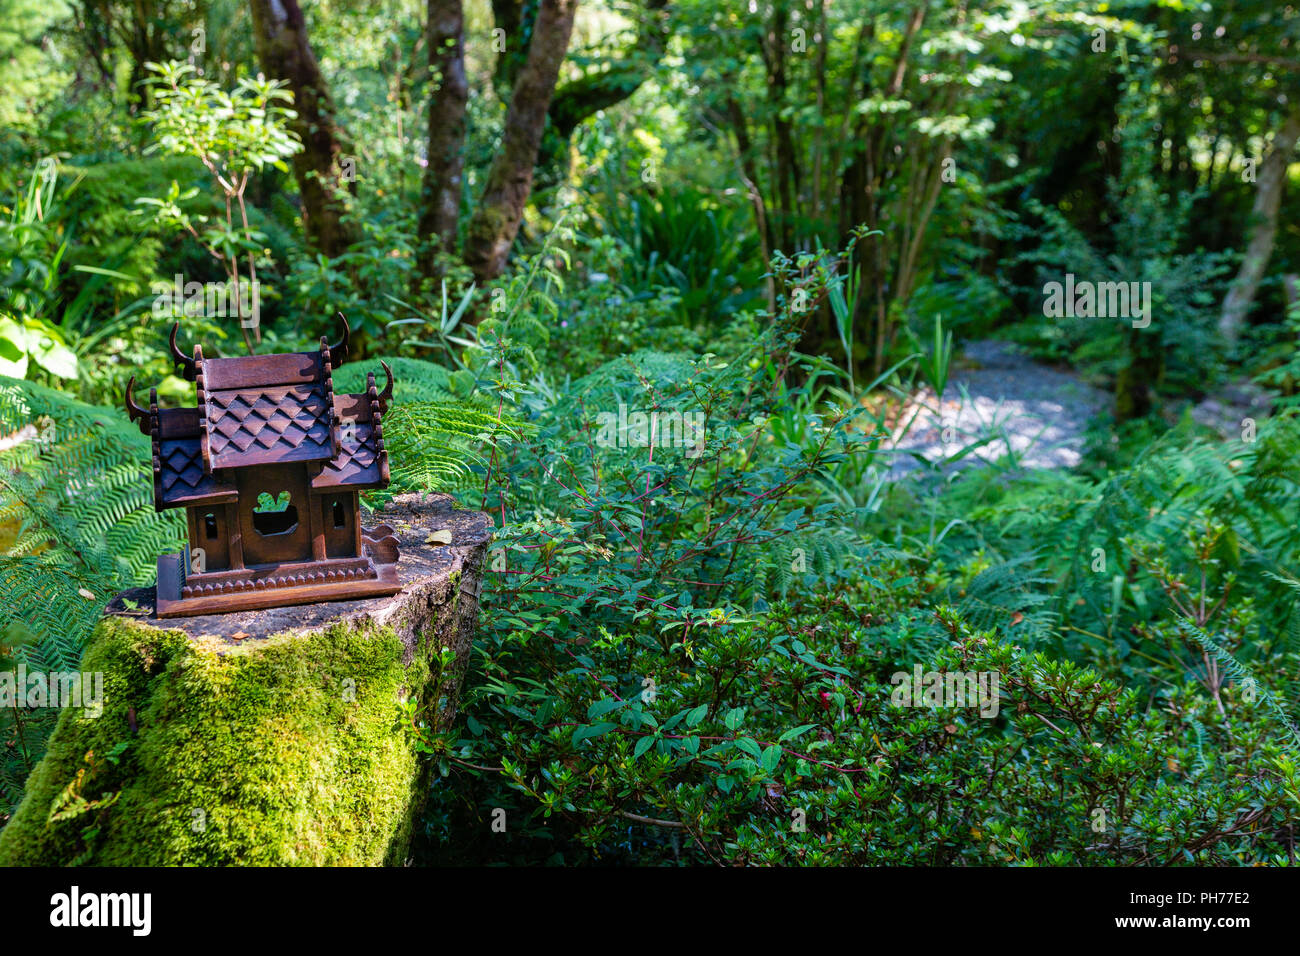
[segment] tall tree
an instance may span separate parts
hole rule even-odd
[[[1028,24],[967,13],[967,0],[944,4],[890,0],[755,0],[744,17],[727,4],[683,4],[674,10],[674,33],[685,42],[684,72],[699,88],[693,99],[708,126],[733,135],[739,154],[736,173],[750,199],[765,252],[799,253],[846,246],[863,225],[873,232],[857,240],[852,258],[853,282],[847,287],[853,319],[852,353],[879,373],[897,353],[915,291],[938,266],[934,243],[943,228],[968,229],[978,190],[970,188],[984,170],[995,168],[992,136],[1000,106],[1011,96],[1011,74],[1004,65],[1022,61],[1012,36],[1024,43]],[[830,308],[822,305],[805,317],[809,349],[841,348],[839,327]],[[958,184],[957,158],[967,177]]]
[[[532,189],[534,171],[551,101],[572,32],[577,0],[540,0],[527,59],[513,86],[502,139],[489,170],[485,190],[467,230],[463,258],[479,281],[487,281],[501,273],[521,223],[525,205]]]
[[[530,37],[537,10],[536,4],[527,0],[491,0],[494,26],[492,48],[496,55],[492,78],[494,88],[497,95],[502,101],[507,101],[516,78],[526,61]]]
[[[1182,193],[1204,188],[1209,198],[1197,220],[1197,240],[1214,249],[1239,242],[1246,247],[1236,276],[1218,309],[1218,331],[1231,350],[1236,345],[1273,252],[1287,174],[1300,134],[1300,23],[1291,7],[1268,0],[1236,0],[1213,8],[1164,6],[1156,16],[1164,43],[1161,71],[1172,93],[1162,105],[1163,137],[1169,144],[1169,175]],[[1270,131],[1273,135],[1269,150],[1255,166],[1250,216],[1241,216],[1239,173],[1246,168],[1242,161],[1258,159],[1254,139]],[[1195,162],[1191,159],[1208,148],[1208,162]]]
[[[343,220],[346,204],[340,197],[346,191],[343,160],[350,153],[345,134],[335,119],[335,110],[329,90],[310,46],[306,25],[297,0],[250,0],[255,43],[261,68],[268,76],[286,81],[293,94],[297,118],[292,124],[305,148],[293,158],[293,168],[302,198],[302,213],[308,240],[321,252],[330,257],[340,255],[355,238],[355,230]]]
[[[1236,278],[1225,297],[1219,319],[1218,328],[1230,347],[1235,345],[1273,250],[1277,229],[1278,214],[1287,172],[1300,134],[1300,105],[1295,105],[1275,135],[1269,152],[1260,165],[1249,227],[1249,241]]]
[[[459,206],[461,197],[468,88],[465,70],[463,33],[464,20],[462,0],[428,0],[426,32],[431,89],[428,104],[428,137],[427,164],[423,180],[417,229],[418,239],[417,266],[414,281],[434,275],[437,252],[454,252],[456,248]]]

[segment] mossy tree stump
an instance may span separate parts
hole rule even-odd
[[[154,589],[128,590],[113,600],[86,648],[81,671],[103,673],[103,711],[96,719],[70,708],[61,715],[46,755],[29,778],[26,797],[0,835],[0,865],[177,865],[371,865],[403,863],[429,783],[429,762],[420,755],[418,723],[435,732],[451,720],[472,642],[483,563],[491,528],[486,514],[453,510],[448,496],[398,496],[382,514],[400,540],[402,593],[389,597],[159,621],[152,614]]]

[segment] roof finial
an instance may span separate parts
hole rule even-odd
[[[129,419],[133,422],[142,423],[147,419],[148,415],[147,411],[139,406],[135,403],[132,394],[134,386],[134,376],[131,376],[125,394],[125,405]]]
[[[342,312],[337,312],[336,316],[343,326],[343,336],[339,343],[329,346],[331,364],[335,369],[345,363],[348,357],[350,334],[350,327]]]
[[[169,338],[169,344],[175,362],[183,368],[183,377],[190,381],[196,381],[196,363],[194,359],[183,354],[177,346],[176,340],[180,322],[176,322],[173,326]]]

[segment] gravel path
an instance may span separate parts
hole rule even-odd
[[[890,473],[902,475],[922,467],[907,451],[921,454],[926,460],[936,461],[984,438],[993,439],[955,466],[980,461],[995,461],[1014,451],[1025,468],[1068,468],[1079,463],[1084,442],[1084,430],[1089,419],[1107,408],[1112,398],[1107,393],[1086,384],[1072,374],[1044,366],[1021,354],[1012,343],[983,339],[966,344],[962,360],[954,362],[939,414],[934,413],[935,395],[928,387],[913,397],[899,423],[905,423],[917,408],[921,408],[908,433],[893,444],[901,453],[896,455]]]

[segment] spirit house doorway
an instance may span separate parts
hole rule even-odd
[[[253,471],[236,472],[239,501],[239,526],[252,531],[243,535],[244,560],[250,565],[265,565],[311,560],[313,556],[309,512],[309,495],[305,464],[265,465]]]

